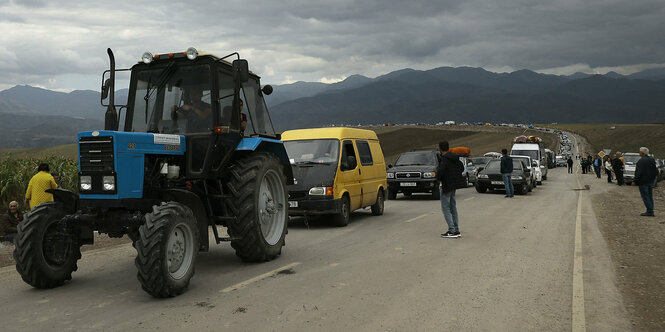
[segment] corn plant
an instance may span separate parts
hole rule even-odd
[[[77,192],[78,172],[78,165],[76,160],[62,156],[28,157],[30,158],[16,158],[10,154],[0,157],[0,203],[1,211],[6,210],[10,201],[17,201],[24,210],[29,209],[23,205],[27,187],[30,180],[37,172],[39,164],[44,163],[49,164],[51,173],[58,173],[59,177],[58,186],[61,188],[71,190]]]

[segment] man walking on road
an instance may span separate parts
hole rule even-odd
[[[442,211],[448,227],[448,231],[440,235],[445,238],[457,238],[461,237],[458,222],[459,224],[458,213],[456,208],[455,193],[456,189],[463,188],[467,186],[466,180],[463,176],[464,166],[459,159],[459,155],[449,151],[449,144],[446,140],[439,143],[439,150],[442,155],[442,157],[437,168],[436,174],[437,178],[440,182],[440,199]]]
[[[645,147],[641,147],[639,153],[641,157],[638,161],[636,165],[634,180],[632,185],[638,185],[641,197],[643,201],[647,211],[639,215],[643,216],[654,216],[653,187],[655,183],[657,175],[657,167],[654,159],[648,155],[649,153],[649,149]]]
[[[505,198],[510,198],[514,197],[514,188],[511,177],[513,170],[513,161],[511,157],[507,155],[508,151],[504,148],[502,151],[502,155],[500,165],[500,170],[501,174],[504,184],[506,192]]]
[[[573,161],[571,157],[569,157],[567,161],[568,169],[568,173],[571,174],[573,173]]]

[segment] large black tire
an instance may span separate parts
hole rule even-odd
[[[477,183],[476,182],[475,188],[478,193],[485,193],[487,191],[487,187],[479,184]]]
[[[340,227],[344,227],[348,225],[350,217],[350,202],[348,196],[344,195],[342,198],[341,205],[341,210],[339,214],[333,216],[333,221],[334,225]]]
[[[236,253],[243,261],[254,262],[270,261],[281,254],[281,250],[285,243],[285,237],[287,232],[288,214],[286,181],[282,166],[275,155],[268,153],[254,153],[233,163],[229,169],[229,181],[228,186],[232,199],[227,200],[227,205],[237,220],[228,223],[229,236],[236,239],[230,242]]]
[[[388,200],[395,200],[397,195],[397,191],[388,189],[388,194],[387,196]]]
[[[379,216],[383,214],[384,210],[384,202],[385,200],[384,195],[384,191],[380,189],[377,194],[377,199],[375,203],[371,207],[372,214],[375,216]]]
[[[24,220],[18,224],[15,240],[15,247],[13,255],[16,263],[17,270],[25,282],[36,288],[53,288],[64,284],[66,280],[71,280],[71,273],[77,270],[77,260],[81,258],[80,245],[77,238],[69,234],[64,234],[57,230],[58,223],[67,213],[62,204],[54,202],[47,202],[35,208],[24,216]],[[60,246],[62,255],[55,254],[56,250]]]
[[[137,277],[143,289],[152,296],[161,298],[179,295],[186,289],[194,273],[196,259],[199,247],[199,235],[195,217],[190,208],[185,205],[175,202],[168,202],[153,207],[153,211],[145,215],[145,223],[138,228],[140,236],[134,243],[137,253],[135,264],[138,270]]]

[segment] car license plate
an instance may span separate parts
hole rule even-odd
[[[289,201],[289,207],[298,207],[298,202],[296,201]]]
[[[502,181],[491,181],[491,184],[494,185],[502,185],[505,183]]]
[[[409,187],[415,187],[416,185],[416,183],[414,182],[404,182],[400,183],[400,186]]]

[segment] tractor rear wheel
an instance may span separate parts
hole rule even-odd
[[[258,262],[272,260],[281,254],[281,250],[285,243],[285,237],[287,232],[288,214],[286,181],[283,169],[279,161],[275,155],[268,153],[254,153],[246,157],[238,160],[229,167],[229,180],[228,187],[232,197],[227,201],[227,205],[236,219],[228,223],[229,235],[235,239],[230,242],[236,253],[243,261]]]
[[[153,296],[161,298],[179,295],[186,289],[194,272],[195,264],[199,246],[198,231],[195,217],[190,208],[185,205],[175,202],[168,202],[153,207],[153,211],[145,215],[145,223],[138,228],[140,236],[134,243],[137,253],[135,264],[138,270],[137,277],[144,290]]]
[[[25,282],[36,288],[52,288],[64,284],[66,280],[71,280],[71,273],[77,270],[77,260],[81,258],[80,245],[76,237],[71,234],[66,233],[58,227],[60,220],[68,214],[61,203],[54,202],[47,202],[35,208],[25,215],[24,221],[18,224],[17,234],[14,240],[15,244],[14,257],[17,270]]]

